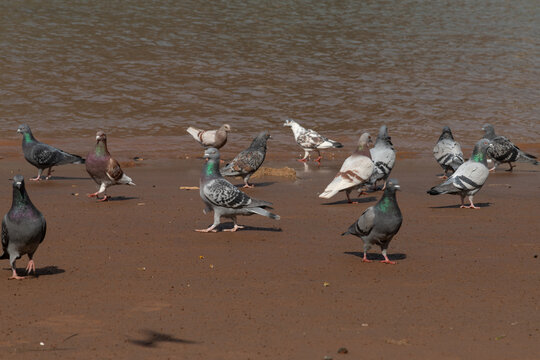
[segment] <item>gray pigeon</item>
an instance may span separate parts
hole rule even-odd
[[[300,125],[295,121],[291,119],[287,119],[284,124],[284,126],[291,127],[295,140],[302,148],[305,152],[304,157],[297,161],[306,162],[309,156],[311,151],[316,151],[319,157],[315,160],[320,166],[320,161],[322,157],[320,153],[320,149],[335,148],[341,148],[344,146],[337,141],[331,140],[311,129],[306,129]]]
[[[39,210],[32,204],[26,191],[23,176],[18,175],[13,178],[13,194],[12,205],[10,209],[3,219],[1,236],[3,253],[0,259],[9,259],[10,261],[12,272],[10,279],[24,279],[25,277],[18,276],[16,270],[16,260],[27,253],[29,260],[26,269],[27,275],[35,271],[35,264],[33,260],[33,256],[39,245],[44,239],[46,231],[46,223],[45,219]]]
[[[197,141],[206,148],[213,147],[218,149],[222,147],[226,144],[227,140],[227,133],[231,131],[231,127],[227,124],[223,124],[218,130],[205,130],[199,129],[192,127],[188,127],[187,132]]]
[[[530,154],[525,153],[522,151],[507,138],[503,136],[497,136],[492,125],[486,124],[482,128],[485,132],[484,138],[490,140],[493,145],[494,146],[487,151],[488,156],[494,160],[494,166],[488,170],[494,171],[499,163],[508,163],[510,167],[507,171],[512,171],[514,167],[511,162],[528,162],[538,166],[538,162],[536,157]]]
[[[450,172],[455,172],[460,165],[464,163],[463,153],[460,144],[454,140],[452,133],[449,127],[445,126],[433,150],[434,157],[444,171],[445,174],[444,179],[448,176]]]
[[[123,184],[135,186],[131,178],[126,175],[122,170],[118,161],[112,158],[107,148],[106,135],[103,131],[98,131],[96,135],[96,144],[94,149],[88,153],[86,161],[86,169],[88,173],[92,178],[100,187],[96,193],[88,194],[88,197],[96,197],[100,201],[105,201],[109,198],[105,193],[107,187],[114,185],[119,185]],[[104,194],[103,198],[99,198],[99,194]]]
[[[220,217],[226,217],[231,218],[234,223],[234,228],[223,231],[234,231],[244,227],[237,224],[236,215],[246,215],[259,214],[274,219],[279,220],[279,216],[268,212],[265,208],[271,208],[272,203],[264,201],[253,199],[248,196],[221,176],[219,169],[219,151],[214,148],[207,148],[204,154],[204,158],[209,160],[203,167],[200,179],[200,195],[206,206],[204,213],[214,211],[214,223],[206,229],[195,231],[202,232],[217,232],[214,228],[220,224]]]
[[[221,169],[221,174],[225,176],[242,176],[244,179],[244,188],[252,188],[255,186],[248,183],[250,177],[255,173],[265,160],[267,140],[271,137],[267,131],[263,131],[253,140],[249,148],[239,153],[231,162]]]
[[[375,205],[366,209],[355,223],[351,225],[347,231],[341,235],[351,234],[360,237],[364,243],[363,250],[364,254],[362,262],[373,262],[367,259],[367,252],[373,244],[379,245],[385,260],[380,262],[394,265],[396,262],[388,260],[387,249],[390,242],[400,229],[403,218],[396,199],[396,190],[401,189],[396,179],[390,179],[387,183],[382,197]]]
[[[38,169],[38,174],[36,178],[30,178],[30,180],[40,180],[43,169],[48,169],[48,173],[45,179],[50,179],[53,166],[68,164],[84,164],[85,160],[81,157],[77,155],[70,154],[61,150],[44,143],[42,143],[35,139],[29,126],[25,124],[18,126],[17,132],[23,134],[22,147],[24,156],[27,161]]]
[[[465,162],[443,183],[428,190],[427,193],[431,195],[448,194],[455,194],[461,196],[461,208],[468,208],[479,209],[473,205],[473,197],[482,187],[490,173],[487,167],[487,150],[492,147],[491,143],[486,139],[482,139],[475,144],[471,158]],[[469,206],[464,206],[464,199],[467,194],[470,202]]]
[[[349,203],[353,203],[350,198],[350,192],[356,188],[361,193],[362,186],[368,181],[374,170],[374,165],[370,157],[370,153],[368,145],[372,143],[371,136],[367,133],[363,133],[359,140],[357,150],[344,161],[339,171],[331,182],[319,196],[321,198],[330,198],[340,191],[345,191]]]
[[[383,124],[380,128],[374,147],[370,149],[372,161],[374,162],[375,168],[369,182],[375,187],[378,181],[381,180],[385,182],[389,175],[395,163],[396,157],[396,152],[391,141],[390,135],[388,137],[387,127]]]

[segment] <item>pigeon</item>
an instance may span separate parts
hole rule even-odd
[[[273,219],[280,220],[279,216],[269,212],[265,208],[271,208],[272,203],[251,198],[236,187],[224,178],[222,176],[219,170],[219,150],[215,148],[209,148],[205,150],[204,157],[207,161],[203,167],[200,179],[200,195],[206,206],[204,213],[214,211],[214,223],[206,229],[195,231],[202,232],[217,232],[214,228],[220,224],[220,217],[226,217],[231,218],[234,223],[234,228],[223,231],[235,231],[244,227],[237,224],[236,215],[246,215],[259,214]]]
[[[188,127],[187,132],[197,141],[206,148],[213,147],[218,149],[222,147],[226,144],[227,140],[227,133],[231,131],[230,125],[224,124],[217,130],[205,130],[199,129],[192,127]]]
[[[296,141],[304,150],[305,154],[303,158],[297,161],[306,162],[310,156],[310,151],[316,151],[319,157],[315,160],[320,166],[320,161],[322,157],[320,153],[320,149],[335,148],[343,148],[342,144],[336,141],[331,140],[310,129],[306,129],[300,125],[295,121],[291,119],[287,119],[284,124],[284,126],[292,127],[293,134]]]
[[[384,259],[380,262],[388,264],[396,264],[396,262],[388,260],[387,249],[390,242],[400,229],[403,218],[396,199],[396,190],[401,190],[398,181],[394,179],[390,179],[387,183],[382,197],[375,205],[370,207],[365,210],[356,222],[351,225],[347,231],[341,235],[351,234],[360,237],[363,242],[363,262],[373,262],[367,259],[367,251],[375,244],[380,246]]]
[[[492,125],[486,123],[482,128],[485,132],[484,138],[489,140],[493,144],[492,148],[488,149],[488,156],[494,160],[494,166],[488,170],[494,171],[499,163],[508,163],[510,167],[507,171],[512,171],[514,167],[511,162],[528,162],[538,166],[538,162],[536,156],[523,152],[507,138],[503,136],[497,136]]]
[[[344,161],[339,171],[333,180],[319,196],[321,198],[330,198],[340,191],[345,191],[349,203],[352,203],[350,196],[350,192],[355,189],[359,190],[368,181],[374,170],[374,165],[371,159],[368,144],[372,144],[371,136],[367,133],[363,133],[359,139],[357,150]]]
[[[22,147],[24,156],[27,161],[38,169],[38,174],[36,178],[30,178],[30,180],[38,181],[41,179],[41,175],[44,169],[48,169],[48,173],[45,179],[49,179],[51,176],[53,166],[68,164],[84,164],[85,160],[80,156],[71,154],[44,143],[39,142],[33,135],[29,126],[25,124],[18,126],[17,132],[23,134]]]
[[[431,195],[448,194],[456,194],[461,196],[461,208],[465,208],[480,209],[474,205],[473,200],[474,195],[481,189],[487,178],[489,173],[487,166],[487,150],[493,146],[488,139],[482,139],[475,144],[471,158],[465,162],[443,183],[428,190],[427,193]],[[464,199],[467,194],[470,202],[469,206],[464,206]]]
[[[35,271],[35,264],[33,260],[33,256],[39,245],[44,239],[46,231],[46,222],[44,216],[32,203],[25,188],[24,179],[22,175],[16,175],[13,179],[13,193],[12,206],[2,221],[1,237],[3,253],[0,259],[9,259],[13,275],[9,278],[18,280],[26,278],[17,275],[16,268],[16,260],[27,253],[29,260],[26,269],[27,275]]]
[[[241,152],[228,164],[221,170],[221,174],[225,176],[242,176],[244,179],[244,188],[254,188],[253,184],[249,184],[249,179],[258,169],[261,166],[265,159],[267,148],[266,149],[267,140],[271,137],[267,131],[263,131],[254,139],[248,149]]]
[[[375,187],[377,182],[381,179],[384,183],[389,175],[395,163],[396,153],[385,125],[382,125],[379,130],[379,133],[375,143],[374,147],[370,149],[371,157],[375,165],[375,168],[371,177],[369,183]],[[384,190],[386,185],[382,186]]]
[[[86,161],[86,169],[88,173],[92,178],[100,187],[96,193],[88,194],[88,197],[96,197],[100,201],[106,201],[109,197],[105,193],[108,186],[124,184],[134,186],[133,180],[123,172],[118,161],[112,158],[107,148],[106,135],[103,131],[98,131],[96,135],[96,148],[88,153]],[[99,194],[104,194],[103,198],[99,198]]]
[[[433,150],[434,157],[444,171],[445,175],[443,178],[447,178],[450,172],[455,172],[460,165],[463,164],[464,160],[460,144],[454,140],[452,133],[449,127],[445,126]]]

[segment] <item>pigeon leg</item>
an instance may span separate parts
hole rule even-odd
[[[309,152],[307,150],[303,150],[305,151],[304,157],[301,159],[297,159],[298,161],[303,162],[307,162],[309,156]]]
[[[508,170],[505,171],[511,172],[514,170],[512,169],[516,166],[513,166],[511,162],[508,163],[510,167],[509,168]]]
[[[12,272],[12,276],[8,279],[11,280],[21,280],[26,278],[24,277],[18,276],[16,270],[15,262],[14,260],[11,264]]]
[[[248,181],[251,175],[250,173],[249,175],[247,175],[244,179],[244,184],[246,184],[242,187],[245,188],[253,188],[256,186],[253,184],[249,184],[249,181]]]
[[[480,207],[476,207],[473,203],[473,195],[472,195],[470,196],[469,197],[470,204],[469,206],[465,206],[463,203],[461,206],[461,208],[479,209],[480,209]],[[463,197],[462,199],[462,204],[463,202]]]
[[[35,264],[33,260],[31,259],[30,259],[27,265],[26,270],[27,274],[29,274],[33,271],[35,275]]]
[[[29,180],[35,181],[39,181],[41,179],[41,175],[43,170],[42,169],[38,169],[38,174],[36,178],[29,178]]]
[[[47,180],[51,178],[52,175],[51,175],[53,171],[51,166],[49,169],[48,167],[48,173],[45,179]]]
[[[217,212],[216,214],[216,210],[214,210],[214,222],[211,226],[206,229],[197,229],[194,231],[198,232],[202,232],[206,233],[211,232],[217,232],[216,228],[215,230],[214,228],[218,226],[220,222],[220,217],[221,217]]]
[[[373,262],[372,260],[368,260],[367,257],[367,253],[368,252],[364,251],[364,255],[362,261],[362,262],[366,262],[369,263]]]
[[[96,197],[98,200],[98,202],[103,202],[108,200],[110,198],[106,195],[105,194],[103,198],[99,198],[97,195]]]
[[[351,189],[347,189],[349,190],[346,190],[346,194],[347,198],[349,204],[358,204],[358,202],[354,201],[353,202],[350,198],[350,195]]]
[[[245,227],[237,224],[237,220],[236,216],[232,218],[234,223],[234,227],[231,229],[224,229],[223,231],[231,232],[235,232],[239,229],[241,229]]]
[[[396,264],[398,263],[394,261],[390,261],[388,258],[386,251],[386,249],[383,249],[382,252],[383,257],[384,255],[385,260],[380,261],[381,263],[390,264]]]
[[[317,148],[316,150],[318,154],[318,157],[314,160],[318,163],[319,167],[321,163],[322,157],[319,150]]]

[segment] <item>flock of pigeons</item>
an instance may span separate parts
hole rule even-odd
[[[339,192],[344,192],[351,204],[350,193],[356,189],[361,195],[364,190],[377,190],[379,181],[383,182],[383,195],[376,204],[366,209],[343,235],[350,234],[360,237],[364,244],[364,262],[371,262],[367,257],[367,252],[373,244],[380,247],[384,258],[383,263],[395,264],[387,258],[386,251],[390,242],[401,226],[403,218],[396,199],[396,193],[400,188],[397,180],[388,178],[396,160],[396,152],[384,124],[380,129],[374,146],[370,134],[364,133],[360,136],[356,151],[345,159],[339,171],[319,197],[330,198]],[[279,216],[270,212],[272,203],[250,197],[228,181],[222,176],[242,176],[245,188],[255,187],[248,180],[264,162],[269,135],[267,131],[260,132],[248,148],[237,155],[230,163],[220,169],[220,155],[218,149],[225,145],[231,128],[227,123],[217,130],[203,130],[190,127],[186,130],[205,148],[204,157],[207,161],[203,167],[200,179],[200,195],[205,205],[204,213],[214,211],[214,223],[206,229],[195,230],[201,232],[216,232],[222,217],[232,219],[234,227],[223,231],[235,231],[242,228],[237,222],[237,216],[257,214],[278,220]],[[471,158],[465,162],[459,143],[454,140],[450,128],[445,126],[433,150],[435,158],[444,171],[444,182],[427,191],[431,195],[456,194],[461,196],[461,207],[479,209],[473,203],[473,196],[481,189],[489,174],[501,163],[508,163],[512,172],[514,162],[528,162],[538,166],[536,157],[522,151],[505,137],[496,135],[492,125],[486,124],[483,128],[485,136],[475,144]],[[135,185],[130,177],[124,174],[119,164],[110,154],[107,148],[106,134],[99,130],[96,135],[96,145],[85,159],[40,142],[35,139],[28,125],[21,125],[16,132],[23,134],[22,147],[25,159],[38,169],[38,176],[29,180],[40,181],[43,170],[48,170],[46,179],[50,178],[53,166],[68,164],[85,164],[88,174],[100,186],[98,191],[87,196],[103,201],[107,200],[106,190],[109,186],[122,184]],[[13,204],[2,220],[2,254],[0,259],[9,259],[12,271],[11,279],[25,279],[16,273],[15,261],[27,253],[29,260],[26,270],[28,275],[35,270],[33,256],[46,234],[46,221],[40,211],[32,204],[25,189],[24,179],[20,174],[13,177]],[[290,119],[285,121],[284,126],[291,127],[295,140],[305,153],[299,161],[306,162],[310,159],[310,153],[314,151],[319,155],[315,160],[319,166],[322,158],[320,150],[344,147],[341,143],[327,138],[313,130],[304,128],[295,121]],[[488,170],[487,163],[488,157],[493,160],[494,166]],[[468,196],[470,205],[466,206],[463,199]]]

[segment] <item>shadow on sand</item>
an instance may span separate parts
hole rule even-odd
[[[402,260],[406,259],[408,255],[401,253],[396,253],[392,254],[387,254],[388,258],[393,261]],[[376,261],[380,261],[384,260],[384,257],[379,253],[371,253],[367,252],[367,258],[370,260]],[[344,252],[344,254],[351,255],[358,257],[363,258],[363,252]]]
[[[172,335],[160,333],[156,332],[152,330],[142,330],[141,333],[143,333],[144,337],[143,339],[128,339],[127,341],[132,344],[144,347],[151,348],[156,348],[159,343],[165,342],[179,344],[197,344],[194,341],[177,338]]]

